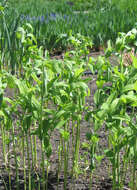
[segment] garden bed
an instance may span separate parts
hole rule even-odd
[[[74,178],[71,174],[72,166],[72,143],[70,138],[69,147],[69,161],[68,168],[67,185],[67,189],[80,190],[88,190],[91,186],[93,190],[112,190],[111,166],[109,162],[106,158],[103,158],[100,164],[97,163],[95,172],[93,172],[92,181],[91,183],[90,178],[90,172],[89,168],[90,160],[88,154],[90,153],[84,148],[82,148],[82,143],[86,141],[86,133],[90,131],[93,126],[90,123],[86,122],[83,114],[83,118],[81,123],[80,132],[80,142],[81,142],[79,158],[79,173],[78,178]],[[7,169],[4,163],[2,151],[1,151],[0,156],[0,189],[3,190],[10,189],[15,190],[17,189],[24,190],[24,182],[23,163],[22,152],[20,152],[19,144],[21,143],[18,138],[17,143],[18,145],[16,149],[16,153],[19,157],[19,165],[18,170],[19,184],[16,183],[16,166],[14,158],[15,154],[12,152],[13,148],[13,144],[9,146],[10,153],[7,147],[7,160],[9,157],[9,162],[7,162]],[[57,152],[59,147],[60,137],[58,130],[55,130],[51,137],[51,141],[53,152],[50,158],[50,163],[48,179],[48,189],[51,190],[58,190],[56,189],[63,190],[64,188],[64,176],[63,167],[58,177],[58,173],[57,175],[58,170],[59,160]],[[31,168],[32,189],[42,189],[42,182],[40,182],[40,178],[42,177],[42,173],[40,164],[41,162],[41,155],[42,155],[40,142],[37,138],[37,163],[39,163],[36,168]],[[86,104],[91,110],[94,106],[94,99],[93,101],[95,91],[97,90],[96,81],[97,76],[92,74],[93,75],[87,73],[83,78],[91,77],[91,80],[88,85],[91,92],[90,96],[87,97]],[[108,131],[106,130],[105,125],[99,130],[98,134],[100,139],[100,146],[99,148],[100,154],[104,154],[103,150],[108,147]],[[128,186],[130,178],[130,172],[127,172],[126,176],[126,180],[122,190],[129,190]],[[96,58],[100,55],[104,55],[104,52],[95,52],[88,55]],[[8,97],[13,97],[14,92],[9,90],[6,93]],[[113,65],[117,62],[113,61],[117,59],[115,57],[111,57],[111,64]],[[61,56],[53,56],[54,59],[60,59],[64,56],[60,55]],[[0,149],[2,150],[2,140],[0,137]],[[25,180],[28,187],[28,175]],[[16,127],[15,134],[19,135]],[[9,170],[10,172],[10,184],[9,186]],[[70,127],[70,134],[72,133],[72,129]],[[28,161],[26,157],[26,168]],[[26,156],[27,158],[27,150],[25,150]],[[32,159],[30,156],[30,160],[32,163]],[[16,118],[14,118],[15,122],[16,124]],[[46,176],[46,169],[45,174]],[[30,143],[30,138],[29,141]]]

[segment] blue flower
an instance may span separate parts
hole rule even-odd
[[[45,21],[45,17],[43,16],[41,16],[41,22],[44,22]]]
[[[28,14],[25,19],[25,20],[30,21],[31,19],[31,18]]]
[[[64,15],[63,18],[66,19],[67,19],[67,15]]]
[[[66,19],[68,23],[69,21],[69,16],[67,15],[64,15],[63,17],[65,21]]]
[[[24,14],[20,16],[21,21],[22,20],[25,20],[25,15]]]
[[[36,21],[37,18],[34,16],[31,18],[31,20]]]
[[[50,16],[50,20],[56,20],[57,16],[56,18],[57,15],[54,13],[50,13],[49,18]]]
[[[55,20],[56,18],[56,14],[54,13],[50,13],[50,16],[54,18]]]
[[[21,15],[20,20],[21,18],[21,21],[25,20],[26,21],[40,21],[42,24],[45,20],[45,18],[42,14],[42,16],[36,16],[38,17],[34,16],[30,17],[29,15],[24,16],[26,15]]]

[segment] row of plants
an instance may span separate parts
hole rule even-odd
[[[8,189],[12,189],[11,180],[11,157],[15,158],[13,166],[16,172],[16,186],[19,190],[19,172],[21,167],[23,168],[24,176],[24,189],[40,189],[41,182],[44,189],[48,189],[48,173],[50,165],[50,157],[52,153],[52,148],[50,140],[51,136],[56,129],[60,135],[60,141],[58,145],[58,157],[59,161],[58,166],[58,180],[63,165],[64,171],[64,189],[67,189],[68,162],[70,135],[70,128],[72,125],[72,144],[74,147],[72,151],[73,159],[72,172],[71,170],[72,176],[77,175],[79,157],[80,137],[80,123],[82,119],[82,115],[84,108],[85,101],[88,91],[88,87],[81,77],[83,73],[88,67],[85,60],[88,49],[86,47],[93,44],[79,34],[78,36],[80,44],[72,35],[69,40],[76,46],[77,51],[66,53],[64,60],[60,61],[50,59],[47,52],[43,53],[43,48],[37,48],[37,42],[32,32],[32,28],[29,23],[22,28],[18,28],[16,35],[18,40],[22,42],[22,47],[20,48],[23,52],[22,62],[13,76],[8,70],[8,66],[1,65],[1,126],[3,153],[3,160],[9,176],[9,184]],[[39,138],[41,150],[41,156],[40,163],[38,162],[37,149],[37,142],[36,137]],[[38,184],[37,187],[31,177],[32,171],[37,174],[37,180]],[[5,91],[10,88],[13,92],[13,97],[7,97]],[[79,50],[82,41],[84,49]],[[42,175],[38,175],[37,167]],[[79,58],[84,55],[83,59]],[[23,163],[19,162],[23,159]],[[17,155],[18,150],[20,154]],[[47,180],[45,182],[45,176]]]
[[[87,171],[90,175],[91,181],[90,187],[92,190],[92,177],[96,169],[96,164],[106,157],[110,162],[108,169],[108,174],[112,176],[113,185],[113,190],[124,188],[127,172],[130,172],[131,176],[129,184],[132,190],[137,189],[137,141],[136,136],[137,130],[136,117],[137,95],[137,58],[131,53],[132,65],[124,66],[123,56],[125,51],[131,51],[133,48],[135,55],[137,48],[137,29],[135,28],[126,34],[120,32],[113,49],[109,40],[108,47],[105,52],[105,56],[100,57],[96,60],[88,58],[89,50],[93,45],[92,40],[79,34],[73,36],[71,31],[67,37],[63,35],[73,50],[66,51],[63,60],[59,60],[51,59],[45,48],[40,47],[33,32],[33,27],[27,23],[22,27],[18,27],[14,36],[18,49],[14,49],[15,53],[9,63],[5,62],[5,59],[1,59],[0,83],[1,87],[0,92],[0,119],[3,157],[4,167],[8,174],[8,184],[7,189],[12,189],[11,176],[11,172],[14,168],[16,175],[16,188],[20,189],[20,182],[19,173],[23,170],[24,180],[24,189],[48,189],[48,176],[52,163],[50,160],[52,153],[51,137],[57,129],[60,138],[57,151],[59,160],[57,170],[58,184],[61,171],[64,170],[64,189],[67,189],[67,182],[68,176],[72,176],[73,180],[77,179],[80,173],[85,171],[79,169],[79,150],[81,146],[85,148],[87,153],[88,168]],[[83,78],[83,73],[89,69],[93,74],[97,72],[97,79],[96,81],[97,89],[94,95],[94,107],[90,107],[86,106],[86,97],[90,95],[90,91],[88,87],[88,83],[92,78]],[[82,122],[84,113],[85,119],[88,123],[90,132],[86,134],[87,138],[87,142],[80,142],[81,120]],[[104,123],[107,135],[108,133],[108,147],[101,147],[99,133]],[[117,56],[117,64],[111,65],[109,58],[113,53]],[[70,154],[72,154],[72,167],[68,168]],[[13,96],[7,96],[7,90],[12,91]],[[38,145],[40,149],[41,158],[38,160]],[[32,176],[33,172],[36,176],[37,184]],[[0,56],[3,57],[3,52],[1,49]],[[15,60],[19,61],[15,66]],[[8,48],[5,50],[10,53]],[[69,148],[71,143],[72,149]],[[87,161],[85,165],[87,169]]]
[[[108,147],[106,148],[103,147],[104,151],[104,155],[110,162],[112,169],[112,181],[113,185],[112,189],[124,189],[124,184],[127,176],[125,175],[130,175],[130,180],[128,179],[130,184],[130,188],[134,190],[137,188],[137,174],[136,170],[137,164],[137,141],[136,137],[137,127],[136,119],[137,93],[137,43],[137,31],[134,27],[134,29],[127,33],[119,33],[119,36],[116,40],[115,49],[112,48],[110,42],[108,42],[108,47],[105,53],[106,60],[100,57],[97,64],[93,64],[93,71],[97,70],[98,71],[96,83],[97,85],[97,89],[94,95],[94,110],[88,110],[86,117],[87,121],[91,123],[93,127],[91,127],[91,133],[88,134],[89,144],[90,156],[91,162],[90,169],[94,171],[96,168],[96,164],[95,160],[98,160],[98,155],[96,152],[100,144],[100,131],[103,125],[105,125],[106,133],[107,133]],[[119,57],[118,63],[113,66],[110,63],[108,59],[112,53],[112,52]],[[124,59],[125,52],[130,52],[129,54],[132,61],[128,66],[125,66]],[[130,170],[130,174],[127,174],[129,170]],[[110,172],[108,168],[108,173]]]
[[[133,0],[129,2],[121,0],[117,2],[116,0],[110,1],[92,1],[93,6],[85,13],[81,11],[80,12],[76,12],[77,9],[67,1],[60,1],[62,2],[55,1],[54,3],[51,1],[33,1],[35,0],[27,1],[23,0],[19,3],[15,1],[9,0],[11,1],[3,1],[2,4],[5,10],[1,9],[0,16],[0,49],[2,52],[2,62],[5,62],[7,64],[11,64],[18,65],[17,56],[19,60],[22,58],[16,55],[21,44],[17,42],[15,36],[17,28],[21,25],[28,22],[33,26],[34,30],[34,34],[36,37],[39,47],[42,46],[50,51],[50,53],[59,52],[68,48],[68,43],[66,43],[66,39],[69,35],[69,31],[72,30],[72,34],[80,33],[85,36],[92,38],[95,48],[99,48],[100,46],[104,46],[109,38],[114,42],[119,31],[123,32],[127,32],[133,28],[137,17],[136,2],[137,1]],[[64,37],[61,36],[65,33]]]

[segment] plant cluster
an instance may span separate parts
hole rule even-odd
[[[25,23],[30,22],[34,29],[34,34],[36,37],[38,44],[38,46],[42,46],[52,52],[56,49],[59,50],[65,50],[68,48],[62,39],[58,40],[59,36],[63,33],[68,35],[71,29],[74,36],[78,33],[80,33],[85,36],[89,36],[93,40],[95,48],[97,48],[106,44],[107,40],[111,39],[111,40],[115,41],[118,31],[127,32],[132,29],[136,21],[137,15],[137,8],[136,0],[128,1],[124,1],[122,0],[118,1],[114,0],[110,1],[102,0],[95,1],[91,1],[91,6],[86,13],[83,10],[75,8],[80,4],[75,1],[73,6],[67,1],[54,1],[54,3],[51,1],[37,1],[31,0],[29,1],[21,0],[20,3],[11,0],[9,1],[4,1],[3,5],[5,9],[4,13],[0,16],[0,48],[3,53],[4,62],[13,61],[15,65],[17,62],[16,57],[16,51],[18,47],[15,36],[16,31],[19,26]],[[82,7],[84,7],[83,4],[82,2]]]
[[[36,136],[39,138],[41,147],[41,166],[43,189],[47,188],[48,181],[45,182],[45,167],[47,171],[46,178],[48,180],[48,171],[50,164],[50,157],[52,153],[52,147],[50,141],[51,136],[54,130],[58,130],[60,137],[60,143],[58,146],[58,154],[60,162],[58,168],[58,179],[60,174],[61,166],[64,165],[64,188],[66,190],[68,169],[68,161],[70,137],[70,127],[72,127],[72,143],[74,147],[72,151],[73,159],[72,174],[77,176],[80,142],[80,123],[82,119],[82,114],[84,109],[85,99],[88,93],[88,87],[86,83],[82,78],[83,73],[88,67],[85,61],[85,55],[88,51],[87,46],[93,45],[85,39],[80,34],[78,35],[79,39],[72,37],[69,40],[77,50],[66,53],[63,61],[59,61],[50,59],[47,52],[45,52],[43,57],[43,47],[37,48],[37,42],[33,34],[32,28],[30,24],[26,24],[23,29],[22,27],[17,28],[16,39],[21,42],[22,46],[18,53],[19,56],[22,52],[22,64],[18,67],[14,73],[14,75],[6,70],[3,64],[0,75],[1,85],[1,113],[0,111],[1,119],[1,128],[3,151],[3,155],[5,166],[9,174],[9,189],[12,189],[10,171],[10,152],[13,152],[15,164],[17,189],[19,189],[19,159],[23,160],[24,182],[24,189],[27,189],[26,177],[28,176],[29,180],[28,188],[33,189],[31,178],[31,171],[35,171],[38,165],[37,154]],[[11,97],[5,96],[6,90],[12,90],[14,95]],[[23,153],[19,156],[16,155],[18,147]],[[83,43],[84,51],[82,48],[79,53],[80,47]],[[26,163],[26,153],[28,162]],[[79,57],[83,55],[83,59]],[[8,152],[8,158],[7,155],[7,150]]]
[[[10,170],[14,167],[16,174],[16,185],[19,190],[19,180],[20,160],[23,160],[24,184],[24,189],[27,189],[27,177],[28,179],[28,190],[36,188],[31,177],[32,171],[36,172],[38,184],[37,188],[39,189],[42,182],[43,189],[47,189],[48,183],[48,175],[51,163],[50,158],[52,154],[52,145],[50,139],[56,129],[60,136],[58,147],[58,161],[59,159],[57,174],[59,179],[60,173],[63,168],[64,172],[64,189],[67,189],[67,176],[70,175],[77,178],[82,171],[79,166],[79,150],[81,145],[87,149],[87,154],[90,158],[90,162],[85,161],[91,176],[91,185],[92,183],[92,176],[96,168],[97,162],[101,162],[103,157],[107,157],[110,162],[110,169],[112,165],[112,170],[113,190],[124,187],[124,182],[128,168],[131,167],[132,172],[131,185],[132,189],[135,190],[137,186],[136,181],[137,176],[136,172],[137,158],[136,160],[137,150],[137,145],[136,134],[137,130],[136,119],[137,93],[137,58],[131,54],[132,61],[132,65],[125,66],[123,62],[123,56],[125,48],[129,51],[133,46],[136,51],[137,36],[137,32],[136,28],[126,34],[120,32],[114,50],[109,42],[104,57],[99,57],[96,61],[88,57],[89,49],[93,45],[90,39],[78,34],[75,38],[70,31],[68,42],[74,49],[66,52],[63,60],[50,59],[47,51],[44,52],[43,48],[37,46],[37,41],[33,33],[33,27],[29,24],[19,27],[16,32],[16,39],[20,46],[17,54],[21,59],[21,64],[14,70],[14,75],[8,71],[9,67],[1,62],[0,83],[1,87],[0,96],[0,116],[3,153],[3,160],[5,164],[5,168],[9,175],[9,189],[12,189],[11,182],[11,175]],[[97,71],[97,79],[96,81],[97,89],[94,95],[94,107],[91,108],[86,106],[86,97],[90,95],[87,83],[91,78],[83,79],[83,73],[89,68],[93,74]],[[83,113],[85,113],[85,118],[89,124],[91,132],[87,133],[87,137],[88,143],[80,143],[80,134],[81,122],[83,118]],[[99,131],[104,123],[108,135],[108,147],[102,149],[105,151],[99,154],[100,144]],[[109,58],[113,52],[118,58],[117,65],[111,66]],[[72,146],[72,165],[71,172],[68,168],[70,149],[70,142]],[[41,151],[41,160],[39,161],[37,155],[37,139],[38,137]],[[12,91],[13,95],[8,98],[6,94],[7,89]],[[41,178],[36,171],[40,162]],[[11,155],[13,156],[14,162],[14,166],[11,166]],[[106,83],[110,83],[109,87]]]
[[[136,171],[137,161],[137,141],[136,137],[137,127],[136,119],[137,93],[137,58],[136,54],[137,44],[137,29],[135,28],[126,34],[121,32],[116,40],[115,49],[112,48],[109,40],[108,47],[105,52],[105,57],[99,57],[96,64],[92,64],[93,68],[92,69],[93,71],[97,70],[98,71],[96,83],[97,89],[94,95],[94,106],[93,110],[88,110],[86,115],[86,119],[89,123],[89,120],[94,127],[90,127],[91,133],[86,134],[89,141],[89,146],[91,162],[90,168],[93,172],[96,168],[96,164],[95,160],[100,160],[103,156],[108,158],[109,161],[112,168],[112,173],[113,189],[123,189],[124,183],[126,178],[126,174],[129,169],[131,170],[131,182],[130,187],[134,190],[137,188],[137,175]],[[98,153],[98,148],[100,145],[99,130],[105,125],[106,132],[108,135],[108,147],[103,147],[104,153],[100,155]],[[118,57],[118,61],[115,65],[111,65],[108,59],[113,52]],[[123,56],[124,58],[125,51],[129,52],[131,64],[125,66]],[[134,47],[134,53],[131,53],[131,51]]]
[[[113,49],[111,41],[108,41],[108,45],[104,56],[99,56],[95,61],[92,57],[88,57],[89,52],[96,40],[91,40],[90,35],[84,36],[83,27],[88,35],[87,26],[83,25],[80,29],[80,23],[86,22],[84,18],[97,17],[92,31],[92,36],[96,37],[97,31],[94,26],[100,27],[99,23],[108,23],[106,19],[100,21],[100,18],[105,18],[111,13],[114,20],[113,26],[117,23],[116,18],[113,14],[120,8],[116,6],[107,7],[97,14],[96,10],[88,15],[73,15],[72,30],[68,31],[68,24],[65,25],[67,31],[64,31],[64,14],[51,12],[46,17],[50,20],[50,24],[45,23],[45,17],[37,17],[39,14],[34,17],[30,16],[29,21],[37,21],[33,26],[27,22],[20,28],[20,13],[17,11],[18,18],[14,20],[6,4],[0,6],[1,31],[0,35],[0,127],[4,168],[9,177],[8,189],[12,190],[11,175],[11,171],[14,170],[16,174],[16,188],[19,189],[20,178],[19,174],[21,169],[23,171],[24,181],[24,190],[41,189],[41,183],[43,190],[48,189],[48,177],[51,165],[52,147],[51,138],[56,130],[59,135],[59,143],[57,144],[58,164],[57,172],[58,184],[62,169],[64,173],[64,189],[67,189],[67,182],[68,176],[72,176],[72,180],[78,179],[79,174],[86,172],[90,175],[91,184],[90,188],[92,189],[92,177],[96,170],[97,164],[101,162],[103,158],[107,158],[109,162],[108,171],[108,175],[111,175],[113,190],[124,188],[127,172],[130,172],[131,176],[129,184],[132,190],[136,190],[137,186],[137,141],[136,137],[137,131],[136,117],[137,97],[137,59],[136,55],[137,47],[137,29],[136,27],[127,33],[120,32]],[[93,75],[96,74],[96,83],[97,89],[94,95],[94,105],[91,107],[86,104],[86,98],[91,95],[88,86],[88,82],[94,78],[86,78],[82,75],[89,69]],[[56,42],[57,47],[62,46],[67,47],[71,50],[66,51],[62,60],[51,59],[46,49],[51,42]],[[85,134],[87,141],[83,142],[80,141],[81,123],[84,118],[88,123],[89,129],[89,133]],[[104,126],[107,134],[108,147],[101,146],[99,133]],[[81,147],[85,149],[85,156],[84,154],[85,166],[84,171],[80,168],[79,159],[80,156],[79,151]],[[130,57],[130,64],[125,64],[123,59],[126,51]],[[113,53],[117,58],[116,63],[112,65],[109,59]],[[35,172],[37,185],[31,174]],[[76,35],[77,30],[73,30],[77,26],[77,22],[80,30]],[[40,152],[41,158],[38,158],[38,149]],[[71,169],[67,168],[71,160]],[[100,32],[97,38],[102,39]],[[55,24],[61,23],[57,29]],[[27,18],[23,12],[23,19]],[[116,1],[110,1],[110,3],[116,3]],[[11,93],[7,97],[7,91]],[[44,27],[40,23],[42,20]],[[127,26],[123,24],[121,28]],[[113,28],[115,33],[118,31]],[[7,23],[7,14],[9,20]],[[130,18],[133,22],[136,20]],[[9,26],[13,27],[12,31]],[[103,28],[101,33],[104,34]],[[101,1],[105,5],[105,1]],[[104,37],[105,41],[108,38]]]

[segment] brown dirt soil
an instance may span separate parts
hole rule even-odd
[[[84,161],[84,155],[86,155],[87,150],[83,149],[81,145],[79,152],[80,152],[79,157],[79,167],[82,172],[75,180],[70,174],[72,163],[72,149],[71,138],[69,148],[70,149],[68,171],[69,171],[67,179],[67,190],[90,190],[90,174],[89,169],[85,163],[86,162],[90,162],[89,158],[89,154],[87,154],[87,159],[86,157]],[[48,181],[48,190],[63,190],[64,188],[63,183],[64,185],[64,180],[63,167],[60,173],[59,178],[59,184],[57,188],[58,181],[57,176],[58,165],[59,161],[57,152],[60,138],[59,131],[55,130],[51,138],[51,143],[53,147],[53,152],[50,159],[51,165],[50,165]],[[109,164],[108,159],[104,158],[99,165],[97,162],[97,169],[93,172],[92,181],[92,190],[112,190],[111,169],[109,172]],[[11,190],[24,190],[24,176],[22,167],[23,167],[22,153],[19,151],[20,147],[18,146],[16,150],[21,157],[20,161],[19,174],[19,183],[17,189],[16,179],[15,164],[13,155],[10,161]],[[0,190],[10,190],[9,186],[9,182],[8,169],[5,168],[2,151],[2,140],[0,135]],[[31,174],[33,186],[32,184],[32,190],[38,190],[38,186],[40,183],[38,177],[41,178],[41,174],[40,165],[38,165],[36,169],[32,169]],[[93,97],[96,90],[96,76],[90,75],[88,76],[91,77],[91,82],[89,83],[89,87],[91,91],[91,95],[87,99],[87,103],[92,109],[93,105]],[[91,123],[88,123],[83,119],[81,123],[80,134],[80,142],[86,142],[86,133],[93,127]],[[107,135],[108,135],[104,126],[103,125],[99,132],[100,141],[100,145],[99,149],[103,154],[103,150],[108,144]],[[38,164],[41,159],[41,152],[39,140],[37,140],[37,152]],[[122,190],[129,190],[127,185],[129,182],[129,174],[127,174],[127,178],[126,183]],[[99,53],[95,53],[95,57],[101,54]],[[27,178],[27,190],[28,188],[28,176]],[[43,190],[42,189],[42,183],[39,189]],[[9,91],[7,95],[10,96],[10,92]],[[11,145],[10,150],[14,147]],[[14,155],[12,152],[8,154]],[[21,143],[18,138],[19,144]],[[26,158],[26,162],[28,161]],[[46,169],[45,174],[46,176]],[[70,131],[71,134],[71,128]],[[30,160],[31,162],[31,157]]]

